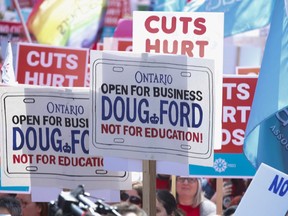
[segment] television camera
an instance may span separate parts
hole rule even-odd
[[[88,197],[90,197],[89,193],[85,192],[83,185],[79,185],[77,188],[71,191],[63,191],[58,195],[58,200],[49,202],[49,216],[98,216],[105,215],[109,213],[116,216],[121,216],[114,207],[107,204],[102,200],[98,198],[95,203]]]

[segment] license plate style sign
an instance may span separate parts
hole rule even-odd
[[[1,156],[2,164],[4,168],[2,178],[6,179],[11,182],[11,178],[15,178],[19,180],[20,185],[50,185],[58,181],[55,186],[64,185],[70,185],[66,182],[71,182],[73,188],[81,181],[89,188],[89,184],[98,180],[103,181],[110,181],[127,180],[128,176],[126,172],[109,172],[103,169],[104,165],[104,157],[97,155],[89,156],[89,88],[79,90],[75,89],[34,87],[28,88],[15,87],[11,88],[9,86],[1,96],[2,106],[2,117],[3,139],[4,143]],[[90,185],[95,189],[95,185]]]
[[[102,53],[98,56],[92,52],[91,58],[92,83],[91,87],[92,111],[92,142],[91,151],[96,150],[109,155],[140,159],[167,160],[185,162],[194,161],[205,165],[213,156],[213,121],[214,117],[213,94],[213,66],[211,61],[200,59],[190,59],[184,56],[173,57],[169,55],[145,54],[139,55],[124,53],[118,56],[107,53]]]

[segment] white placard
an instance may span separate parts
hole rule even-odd
[[[91,130],[90,154],[97,153],[101,155],[148,160],[160,160],[211,166],[213,161],[214,119],[215,110],[215,91],[214,84],[215,74],[213,68],[213,61],[204,59],[195,59],[184,56],[158,54],[118,52],[107,51],[105,52],[91,51],[90,55],[92,83],[90,87],[91,91],[91,117],[92,121]]]
[[[281,172],[267,165],[262,163],[258,169],[254,177],[235,212],[234,216],[252,216],[256,215],[267,216],[275,215],[280,216],[286,216],[288,213],[287,201],[288,191],[288,175]]]
[[[214,127],[215,135],[213,140],[215,149],[221,149],[222,139],[221,127],[222,101],[222,86],[224,34],[224,13],[190,12],[176,12],[140,11],[133,11],[133,51],[136,52],[162,53],[184,55],[195,58],[200,58],[213,59],[215,62],[215,73],[219,75],[213,81],[216,86],[215,91],[216,93],[214,123]]]
[[[3,185],[44,186],[68,188],[73,188],[83,183],[87,189],[118,189],[130,187],[131,179],[128,172],[111,172],[103,169],[104,158],[100,156],[89,156],[89,135],[89,88],[29,87],[14,86],[13,88],[9,87],[1,87],[1,134],[2,140],[1,159],[2,171],[1,178]]]

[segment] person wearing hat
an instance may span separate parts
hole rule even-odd
[[[216,204],[204,197],[204,195],[202,189],[201,178],[196,178],[179,176],[177,177],[176,178],[176,198],[178,205],[179,208],[183,210],[186,214],[186,216],[215,216],[216,214]]]

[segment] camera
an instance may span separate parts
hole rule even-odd
[[[89,194],[85,192],[83,185],[79,185],[77,188],[72,191],[62,191],[59,195],[57,200],[49,202],[49,216],[98,216],[105,215],[111,213],[116,216],[121,216],[114,207],[107,204],[102,200],[98,198],[95,203],[89,198]]]

